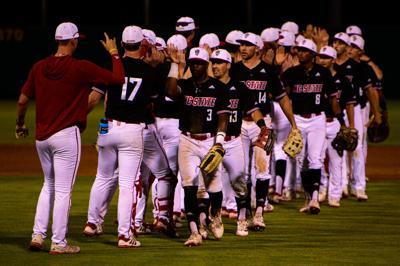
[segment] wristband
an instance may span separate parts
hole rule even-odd
[[[111,48],[111,49],[107,51],[112,55],[113,55],[113,52],[117,52],[119,51],[115,48]]]
[[[178,79],[178,75],[179,73],[178,68],[178,64],[176,63],[171,63],[170,70],[168,74],[168,77],[172,77],[173,78]]]
[[[218,143],[223,144],[223,143],[225,139],[226,133],[224,132],[218,132],[216,136],[216,141],[214,142]]]
[[[256,123],[259,128],[261,128],[265,126],[266,128],[266,125],[264,119],[259,119]]]

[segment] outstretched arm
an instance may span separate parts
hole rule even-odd
[[[286,95],[280,99],[279,102],[280,105],[285,115],[289,121],[291,125],[292,129],[297,129],[297,127],[296,122],[295,122],[291,103],[288,96]]]

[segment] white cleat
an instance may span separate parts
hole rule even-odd
[[[184,244],[186,246],[190,247],[194,246],[198,246],[202,244],[202,236],[197,232],[192,232],[188,239]]]
[[[238,220],[237,222],[237,226],[236,235],[239,236],[248,236],[248,224],[246,220]]]
[[[119,237],[118,243],[118,247],[121,248],[136,248],[141,246],[141,245],[140,241],[136,240],[136,239],[133,235],[129,237],[131,238],[126,238],[122,236]]]
[[[340,200],[336,199],[329,199],[328,204],[330,207],[335,208],[339,208],[340,206]]]
[[[298,212],[304,213],[308,213],[309,211],[309,200],[305,200],[304,206],[298,210],[300,211]]]
[[[261,214],[257,214],[257,212],[253,218],[253,224],[254,230],[258,231],[263,230],[264,230],[266,226],[264,222],[263,215]]]
[[[214,236],[216,240],[221,240],[224,233],[224,226],[222,222],[221,214],[219,212],[215,217],[211,217],[210,229]]]
[[[265,211],[263,212],[267,212],[267,213],[275,211],[274,210],[274,206],[272,204],[268,203],[266,203],[263,210]]]
[[[208,230],[206,225],[202,224],[200,224],[199,229],[199,233],[201,236],[203,240],[207,240],[208,238]]]
[[[43,249],[44,245],[44,239],[42,235],[38,234],[33,236],[29,246],[29,249],[32,251],[41,251]]]
[[[51,246],[49,253],[50,254],[54,255],[63,254],[75,254],[80,252],[80,247],[76,246],[65,245],[65,246],[54,243],[52,243]]]
[[[93,223],[87,222],[84,229],[83,234],[84,236],[89,237],[97,236],[103,234],[103,229],[102,225],[97,225]]]
[[[368,197],[364,190],[357,190],[356,195],[358,201],[367,201],[368,199]]]

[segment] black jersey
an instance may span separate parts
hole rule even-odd
[[[155,88],[157,87],[155,84],[157,80],[155,70],[146,63],[139,59],[134,59],[126,56],[123,61],[125,72],[125,83],[121,86],[117,87],[113,87],[107,90],[106,118],[108,118],[130,123],[140,123],[148,122],[151,102],[151,98],[157,95]]]
[[[162,81],[158,91],[158,96],[154,102],[154,113],[156,117],[167,118],[172,118],[179,119],[179,106],[178,102],[166,96],[165,89],[165,85],[166,81],[169,71],[170,67],[170,63],[164,63],[159,65],[158,65],[156,69],[159,75],[160,80]]]
[[[369,64],[365,62],[361,62],[359,63],[362,71],[363,72],[367,79],[368,84],[369,84],[375,88],[379,90],[382,86],[381,82],[379,81],[374,71],[371,66],[367,65]],[[364,87],[364,92],[361,98],[361,102],[360,103],[362,108],[364,108],[365,107],[368,100],[365,90],[365,89],[369,87]]]
[[[230,101],[229,106],[231,113],[226,134],[229,136],[239,136],[241,132],[242,120],[243,115],[249,115],[257,109],[259,109],[253,94],[251,94],[243,83],[238,81],[231,80],[226,84],[226,90]]]
[[[339,103],[341,110],[345,109],[347,104],[355,104],[357,103],[356,96],[355,92],[349,80],[344,76],[337,72],[336,73],[333,77],[334,82],[337,93],[337,99]],[[332,109],[331,106],[328,106],[326,112],[326,117],[331,118],[335,117]]]
[[[272,66],[262,61],[258,65],[251,69],[247,68],[242,62],[234,63],[231,69],[230,76],[234,79],[243,82],[246,86],[254,95],[257,102],[259,106],[260,111],[265,115],[271,113],[271,102],[270,97],[272,97],[276,100],[278,100],[286,94],[279,79],[276,69]]]
[[[355,90],[357,98],[357,102],[363,106],[365,103],[365,91],[368,87],[372,86],[373,80],[369,73],[362,68],[361,64],[350,58],[340,65],[334,63],[335,70],[348,78]]]
[[[336,91],[332,76],[328,69],[320,65],[314,64],[313,68],[307,73],[302,65],[298,65],[290,68],[283,73],[282,77],[282,81],[289,92],[289,96],[292,100],[293,112],[295,114],[303,115],[304,114],[319,113],[326,110],[327,106],[325,95],[329,97],[336,97],[337,91]]]
[[[178,89],[180,89],[181,93],[178,99],[180,103],[179,129],[183,132],[189,132],[193,134],[206,133],[216,133],[218,125],[218,114],[223,113],[230,113],[229,107],[229,99],[223,83],[214,78],[210,77],[207,81],[199,85],[195,84],[192,78],[178,80]]]

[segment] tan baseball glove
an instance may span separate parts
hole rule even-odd
[[[302,132],[298,129],[292,129],[287,138],[287,139],[282,148],[287,155],[292,158],[294,158],[301,152],[303,145],[303,141],[301,133]]]
[[[200,164],[200,169],[207,174],[209,174],[216,170],[218,166],[221,162],[225,153],[224,149],[220,143],[215,143],[210,149],[206,155],[203,159]]]

